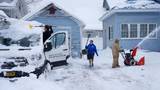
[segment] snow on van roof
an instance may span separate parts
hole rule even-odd
[[[107,0],[108,4],[111,10],[112,9],[126,8],[130,8],[133,9],[131,8],[138,9],[147,9],[160,8],[160,4],[156,2],[153,0]]]
[[[85,29],[93,29],[102,30],[102,23],[99,19],[104,13],[105,12],[103,8],[102,9],[103,1],[103,0],[77,0],[79,1],[75,0],[45,0],[41,1],[41,5],[40,3],[34,4],[32,5],[34,6],[30,6],[31,12],[29,15],[27,15],[23,18],[24,20],[31,17],[38,12],[48,5],[52,3],[54,3],[54,5],[61,9],[62,9],[74,17],[79,20],[83,23],[85,24]],[[35,9],[32,9],[33,8]]]
[[[43,32],[43,28],[42,27],[38,27],[36,26],[41,26],[42,24],[38,22],[34,21],[27,21],[19,20],[10,18],[6,19],[11,23],[11,25],[9,29],[9,30],[13,30],[17,32],[22,32],[26,34],[30,34],[35,33],[35,34],[42,33]]]
[[[34,21],[27,21],[19,20],[11,18],[7,18],[7,21],[10,22],[10,25],[8,29],[5,29],[1,30],[1,35],[4,35],[2,33],[3,31],[5,35],[3,36],[8,37],[12,37],[13,39],[13,36],[15,40],[17,40],[26,36],[26,35],[37,34],[41,34],[43,32],[43,28],[41,27],[35,27],[33,26],[38,26],[43,25],[41,23]],[[10,32],[8,35],[7,32]]]

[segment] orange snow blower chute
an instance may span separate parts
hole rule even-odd
[[[133,58],[136,56],[138,47],[135,48],[130,50],[130,53],[125,53],[125,51],[123,50],[120,51],[122,56],[124,59],[124,64],[127,66],[140,65],[144,65],[145,63],[145,58],[143,55],[142,59],[141,57],[139,61],[137,61]]]
[[[145,63],[145,57],[144,56],[141,58],[140,59],[137,63],[137,65],[144,65]]]

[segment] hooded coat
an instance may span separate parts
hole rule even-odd
[[[119,45],[119,41],[120,40],[116,39],[113,44],[112,49],[113,61],[112,68],[119,67],[119,61],[118,63],[119,55],[120,48]]]

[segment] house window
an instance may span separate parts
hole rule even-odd
[[[122,24],[121,27],[121,38],[143,38],[147,36],[148,35],[157,28],[157,25],[155,24]],[[157,34],[158,33],[154,33],[150,35],[150,38],[156,38]]]
[[[112,40],[113,38],[113,27],[111,26],[109,26],[109,40]]]
[[[138,28],[138,25],[136,24],[130,24],[130,38],[137,38],[138,33],[137,35],[138,30],[137,32]]]
[[[142,37],[142,38],[147,36],[147,24],[140,24],[140,37]]]
[[[149,24],[149,33],[153,33],[152,32],[152,31],[156,30],[156,24]],[[151,34],[151,36],[149,37],[154,38],[156,37],[156,33],[155,33]]]
[[[128,38],[129,34],[129,31],[128,24],[122,24],[121,31],[121,37],[124,38]]]

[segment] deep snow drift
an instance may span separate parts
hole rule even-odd
[[[0,78],[0,81],[1,85],[0,90],[54,90],[52,89],[59,90],[158,90],[160,87],[159,85],[160,81],[159,77],[160,75],[159,68],[160,62],[158,58],[159,55],[160,57],[160,53],[155,52],[151,52],[138,50],[138,56],[145,56],[146,60],[146,62],[144,66],[136,66],[128,67],[123,65],[123,60],[121,56],[120,57],[120,63],[121,67],[119,68],[113,69],[111,68],[112,62],[112,58],[111,49],[107,48],[106,50],[101,51],[100,49],[98,58],[96,55],[95,60],[95,65],[93,68],[89,68],[88,65],[88,61],[87,61],[85,56],[81,59],[69,59],[69,65],[67,66],[63,66],[54,68],[53,70],[45,74],[43,74],[38,80],[34,75],[30,75],[32,76],[28,78],[20,78],[15,82],[9,82],[9,80],[8,79]]]

